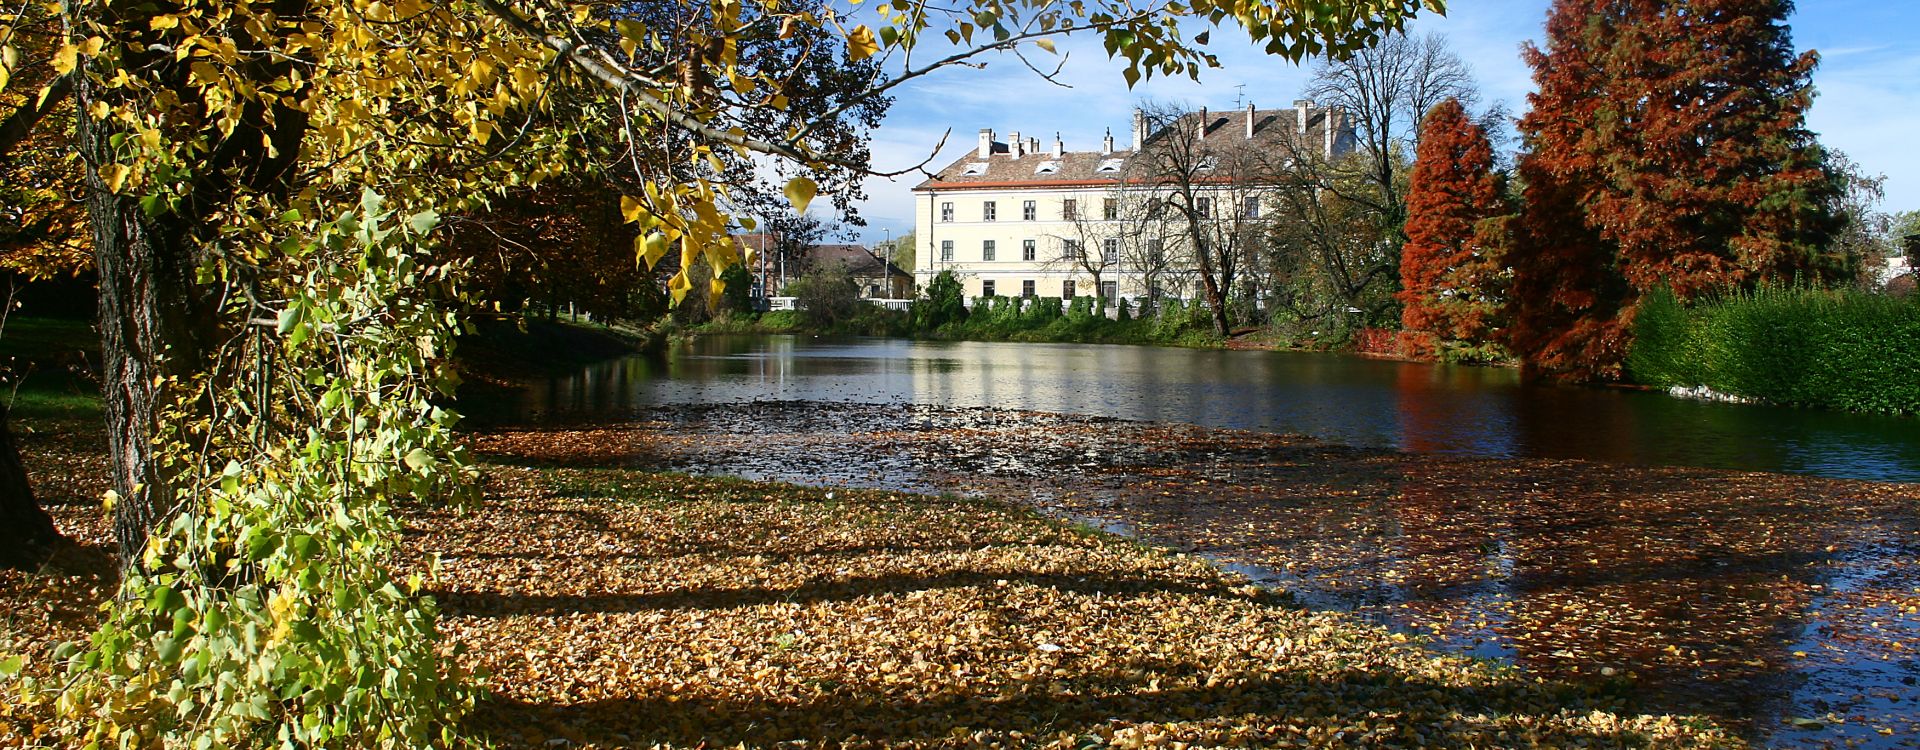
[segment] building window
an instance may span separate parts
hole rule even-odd
[[[941,242],[940,251],[940,259],[944,262],[952,262],[954,257],[954,243],[950,240],[945,240]]]
[[[1061,297],[1064,299],[1071,299],[1076,296],[1075,289],[1075,281],[1071,280],[1062,280]]]
[[[1152,266],[1159,266],[1163,261],[1163,245],[1161,239],[1156,238],[1148,240],[1147,255],[1148,263]]]
[[[1101,298],[1108,300],[1113,300],[1117,298],[1117,282],[1113,281],[1101,281]]]
[[[1025,200],[1022,206],[1022,219],[1025,221],[1033,221],[1037,219],[1037,202],[1033,200]]]
[[[1063,200],[1062,207],[1062,220],[1073,220],[1077,218],[1077,199],[1068,198]]]
[[[996,254],[996,240],[984,240],[982,247],[982,261],[994,261]]]
[[[1068,239],[1064,241],[1064,245],[1063,256],[1069,260],[1079,260],[1084,258],[1084,252],[1081,243],[1077,240]]]
[[[1035,280],[1022,280],[1022,296],[1029,298],[1036,297]]]
[[[1212,198],[1206,197],[1201,197],[1196,199],[1196,213],[1199,218],[1211,218],[1212,214]]]
[[[940,222],[952,222],[954,215],[954,204],[951,202],[944,202],[941,204],[940,217]]]
[[[1118,219],[1118,201],[1114,198],[1105,198],[1103,201],[1103,218],[1106,220],[1114,220]]]
[[[1022,241],[1022,260],[1030,262],[1036,260],[1036,240],[1028,239]]]
[[[995,201],[987,201],[983,203],[982,214],[982,221],[996,221],[997,215],[997,205]]]
[[[982,280],[982,297],[992,297],[996,295],[995,284],[995,280]]]
[[[1116,238],[1108,238],[1103,240],[1102,255],[1102,263],[1113,263],[1117,262],[1119,253],[1119,240]]]
[[[1260,199],[1256,196],[1250,196],[1245,198],[1245,204],[1243,214],[1245,218],[1256,219],[1260,217]]]

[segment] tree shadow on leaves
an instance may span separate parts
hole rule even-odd
[[[1098,573],[1074,574],[1045,574],[976,570],[959,570],[940,573],[894,573],[829,580],[811,580],[792,587],[741,586],[736,588],[708,587],[627,594],[550,595],[442,590],[430,592],[449,615],[476,617],[536,615],[615,614],[673,610],[723,610],[773,604],[811,604],[932,590],[983,587],[1020,583],[1076,594],[1128,595],[1149,592],[1220,595],[1226,591],[1223,587],[1173,581],[1161,576],[1156,577]]]
[[[1557,686],[1505,683],[1490,686],[1450,685],[1388,669],[1335,669],[1317,674],[1279,669],[1216,675],[1210,665],[1174,660],[1134,660],[1106,668],[1088,668],[1070,657],[1052,674],[969,688],[940,688],[921,693],[854,689],[826,683],[811,695],[726,699],[703,694],[660,694],[568,704],[493,699],[479,707],[472,724],[507,745],[539,746],[556,737],[599,746],[765,746],[788,743],[816,746],[888,746],[924,743],[1034,745],[1062,738],[1110,738],[1114,730],[1136,725],[1174,723],[1185,729],[1156,728],[1201,745],[1273,744],[1286,740],[1324,745],[1475,746],[1635,746],[1645,742],[1625,729],[1610,734],[1536,720],[1547,715],[1570,716],[1618,709],[1613,701]]]

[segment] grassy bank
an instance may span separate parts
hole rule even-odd
[[[99,336],[90,321],[78,319],[14,317],[9,319],[0,341],[0,362],[10,367],[18,387],[13,393],[10,416],[16,419],[84,420],[101,418],[96,374],[100,355]]]
[[[659,348],[665,341],[658,331],[611,327],[599,324],[568,321],[484,319],[475,321],[473,331],[459,339],[454,356],[464,378],[504,382],[569,373],[591,363]]]
[[[428,589],[444,604],[443,631],[470,665],[489,670],[491,696],[473,716],[474,727],[505,747],[767,747],[790,744],[866,747],[1130,747],[1328,745],[1411,747],[1569,745],[1704,747],[1738,744],[1702,720],[1632,714],[1618,698],[1534,681],[1469,659],[1436,656],[1382,630],[1290,606],[1283,595],[1246,586],[1201,561],[1050,521],[1007,503],[678,476],[628,469],[620,433],[531,432],[484,435],[475,440],[486,465],[486,500],[470,512],[413,508],[402,569],[440,566]],[[27,668],[44,673],[49,643],[84,635],[109,587],[105,530],[97,504],[56,507],[61,525],[85,543],[40,575],[0,573],[8,652],[42,655]],[[11,703],[0,715],[0,746],[21,739],[36,717]]]
[[[1895,414],[1920,414],[1920,302],[1920,298],[1899,298],[1856,292],[1771,287],[1683,304],[1666,292],[1655,293],[1642,303],[1634,323],[1635,342],[1627,361],[1627,372],[1634,381],[1653,386],[1705,387],[1731,395],[1785,405]]]
[[[473,332],[460,338],[455,361],[464,380],[462,396],[485,398],[518,382],[574,372],[586,364],[640,352],[658,350],[666,340],[661,333],[566,321],[529,320],[522,324],[509,320],[480,320]],[[97,419],[101,417],[98,378],[101,338],[87,320],[17,317],[10,320],[0,340],[0,362],[8,362],[21,382],[12,402],[12,416],[17,419]]]
[[[1157,345],[1193,347],[1220,347],[1226,345],[1200,307],[1169,306],[1161,314],[1140,318],[1108,318],[1093,308],[1093,298],[1079,298],[1064,305],[1059,298],[980,298],[966,318],[931,324],[911,313],[867,306],[852,318],[836,321],[817,321],[798,311],[780,311],[720,318],[684,330],[693,335],[788,334],[884,336],[936,340],[948,340]]]

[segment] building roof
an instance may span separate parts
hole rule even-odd
[[[1106,153],[1097,151],[1065,152],[1057,158],[1049,151],[1016,157],[1009,153],[997,151],[989,160],[980,160],[974,150],[969,152],[913,189],[920,190],[935,188],[1024,186],[1029,184],[1074,185],[1104,185],[1116,182],[1129,150]],[[1103,165],[1110,168],[1102,172]],[[973,165],[984,164],[984,168]]]
[[[815,244],[807,250],[806,261],[810,264],[837,262],[845,266],[849,274],[859,277],[870,277],[886,275],[906,275],[906,273],[889,262],[884,261],[863,246],[854,244]]]
[[[913,188],[917,191],[944,189],[1031,187],[1096,187],[1116,183],[1133,153],[1131,141],[1118,141],[1113,151],[1057,151],[1029,143],[990,141],[991,156],[982,160],[977,146]],[[1215,112],[1203,111],[1185,113],[1171,126],[1144,138],[1149,144],[1164,136],[1171,128],[1196,127],[1203,116],[1207,119],[1207,138],[1248,138],[1248,119],[1252,119],[1252,139],[1275,140],[1299,136],[1298,125],[1304,101],[1293,107],[1277,109],[1239,109]],[[1325,143],[1325,127],[1332,109],[1308,105],[1304,107],[1307,120],[1306,143]],[[983,145],[994,136],[989,129],[981,133]]]
[[[756,253],[771,250],[779,244],[779,238],[777,234],[761,232],[763,233],[744,233],[730,235],[736,250],[740,252],[744,259],[746,252],[750,250]]]

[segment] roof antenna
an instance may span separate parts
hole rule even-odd
[[[1244,90],[1246,86],[1243,82],[1242,84],[1235,85],[1236,91],[1235,109],[1241,109],[1244,102]]]

